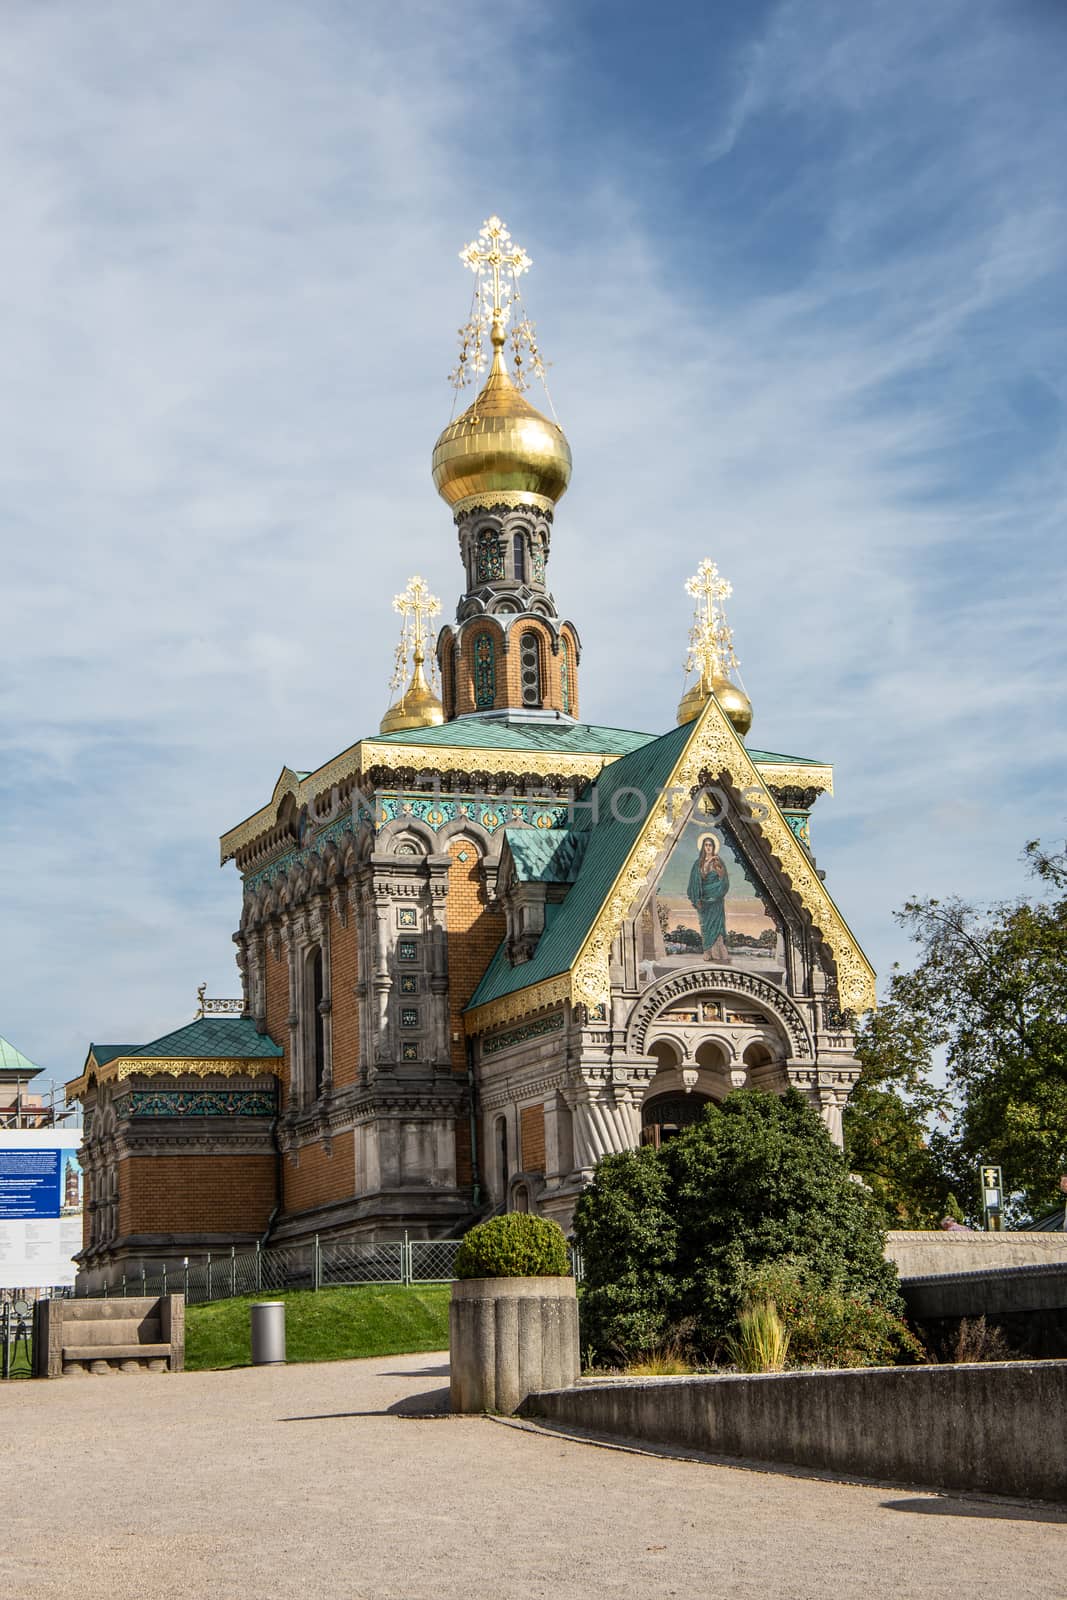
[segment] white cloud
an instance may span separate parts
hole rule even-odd
[[[1015,854],[1025,836],[1062,827],[1062,430],[1038,446],[1006,397],[1031,378],[1063,405],[1063,322],[1045,298],[1064,266],[1065,230],[1055,199],[1057,111],[1046,121],[995,80],[999,62],[1020,70],[1028,49],[990,6],[930,19],[922,7],[785,6],[744,48],[715,163],[672,155],[678,189],[708,184],[696,206],[640,187],[620,123],[561,149],[582,94],[553,8],[394,6],[380,12],[331,6],[137,7],[115,4],[84,16],[60,5],[9,18],[0,92],[10,139],[0,158],[6,213],[0,514],[8,531],[3,669],[7,1008],[0,1029],[62,1077],[77,1067],[88,1037],[150,1037],[190,1015],[196,982],[230,992],[237,882],[215,866],[217,834],[265,801],[281,764],[312,767],[378,725],[392,661],[392,593],[420,570],[451,607],[460,585],[454,531],[429,482],[429,451],[451,403],[443,378],[468,290],[455,253],[493,208],[536,258],[529,297],[553,365],[553,394],[575,451],[576,480],[558,515],[551,582],[584,636],[583,709],[594,720],[660,729],[673,721],[688,618],[681,580],[710,552],[736,584],[731,620],[757,717],[753,742],[837,760],[840,796],[816,820],[816,850],[843,908],[882,966],[899,947],[888,912],[909,891],[1005,892],[1020,880]],[[757,218],[726,205],[732,173],[767,116],[834,121]],[[782,194],[811,201],[819,239],[787,273],[790,222],[773,232]],[[743,278],[756,222],[775,271]],[[678,261],[679,236],[701,249]]]

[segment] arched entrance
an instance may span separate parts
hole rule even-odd
[[[714,1103],[711,1096],[697,1091],[686,1092],[669,1091],[647,1097],[641,1107],[642,1126],[640,1143],[658,1148],[700,1119],[706,1105]]]

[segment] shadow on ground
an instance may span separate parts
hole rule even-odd
[[[450,1415],[450,1392],[447,1386],[404,1397],[389,1406],[378,1410],[317,1414],[280,1418],[284,1422],[301,1422],[389,1416],[430,1418]]]
[[[916,1497],[881,1502],[884,1509],[925,1515],[1056,1523],[1067,1523],[1067,1508],[1036,1502],[1020,1503],[939,1498]]]

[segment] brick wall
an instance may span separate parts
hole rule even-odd
[[[220,1234],[264,1231],[275,1202],[276,1163],[273,1155],[232,1155],[132,1156],[118,1163],[119,1233],[202,1232]]]
[[[504,912],[491,909],[487,901],[481,858],[477,845],[464,835],[451,840],[448,848],[451,859],[446,912],[449,978],[450,1034],[453,1071],[466,1074],[467,1066],[463,1012],[506,930]]]
[[[332,1154],[327,1155],[322,1145],[312,1144],[301,1147],[297,1165],[287,1156],[284,1161],[284,1209],[289,1215],[353,1197],[355,1190],[354,1132],[348,1130],[332,1139]]]
[[[355,991],[357,981],[358,935],[354,910],[349,910],[347,926],[343,926],[335,908],[331,908],[330,937],[332,1005],[332,1068],[334,1085],[338,1087],[355,1083],[359,1080],[359,1006]]]
[[[521,1170],[527,1172],[537,1172],[544,1173],[546,1164],[544,1108],[541,1104],[520,1109],[520,1118]]]
[[[275,1042],[283,1046],[285,1055],[281,1064],[280,1091],[281,1106],[285,1106],[289,1097],[290,1065],[288,1050],[289,981],[287,953],[280,942],[273,953],[268,939],[265,954],[266,995],[266,1019],[268,1033]]]

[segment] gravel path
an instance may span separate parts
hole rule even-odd
[[[445,1356],[422,1355],[272,1369],[4,1384],[0,1389],[6,1488],[0,1555],[0,1589],[24,1600],[157,1600],[319,1600],[568,1600],[589,1597],[772,1597],[844,1600],[974,1600],[978,1594],[1058,1600],[1067,1593],[1067,1512],[950,1497],[602,1448],[517,1424],[429,1415],[447,1406]]]

